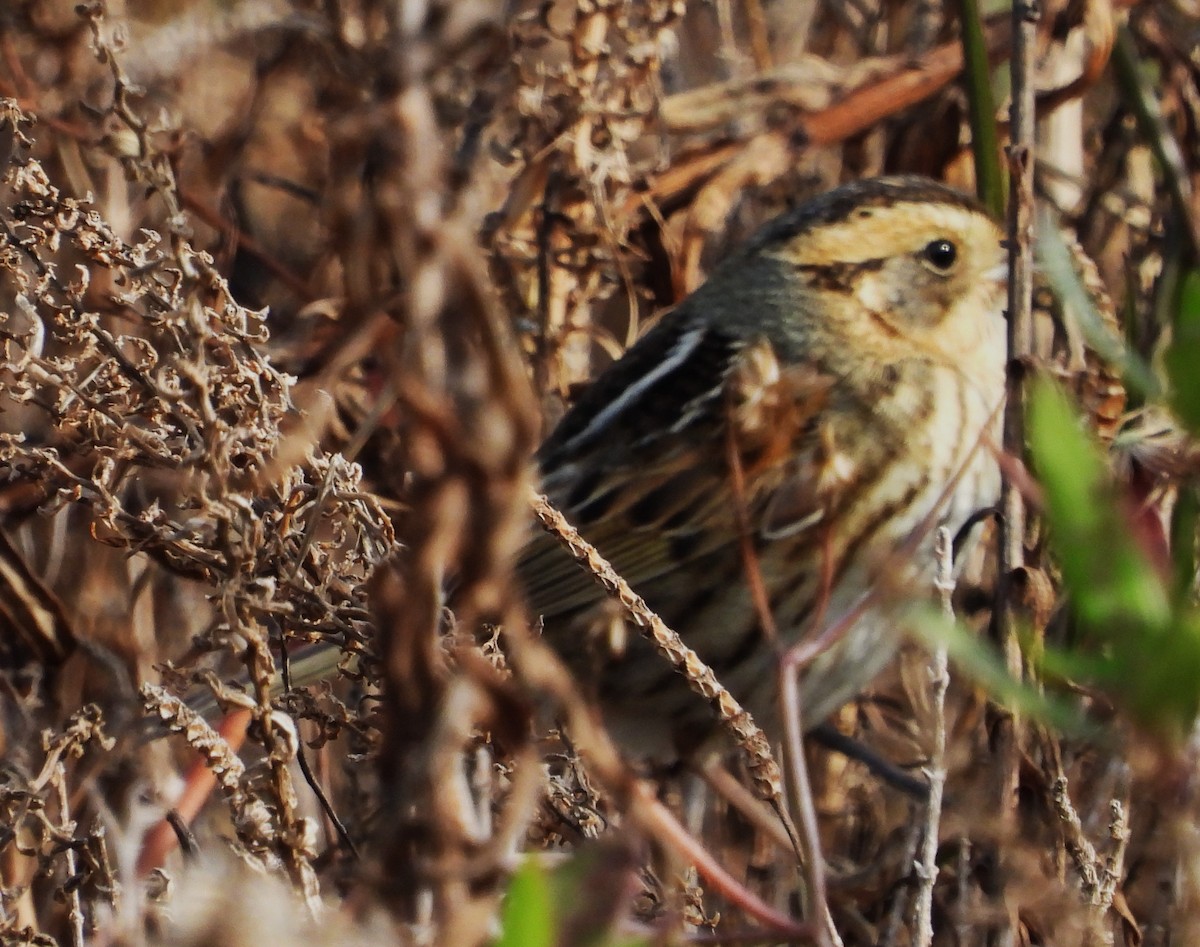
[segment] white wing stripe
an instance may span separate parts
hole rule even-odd
[[[596,414],[584,429],[567,441],[561,450],[569,452],[578,448],[600,434],[608,425],[627,409],[633,407],[651,386],[683,364],[697,348],[706,330],[703,326],[698,326],[683,334],[665,359],[631,385],[617,398]]]

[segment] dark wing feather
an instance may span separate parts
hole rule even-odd
[[[737,539],[736,516],[728,481],[729,423],[749,482],[746,503],[751,512],[761,511],[775,494],[786,493],[798,516],[811,517],[818,505],[809,488],[815,438],[813,419],[830,386],[810,368],[782,370],[766,343],[750,344],[690,318],[686,304],[665,318],[590,387],[549,436],[539,454],[545,492],[634,588]],[[549,536],[537,536],[526,549],[517,568],[534,612],[550,618],[583,608],[603,598],[602,590]]]
[[[545,479],[551,483],[559,472],[598,450],[615,453],[612,463],[620,463],[625,453],[685,422],[693,406],[702,407],[718,397],[740,343],[731,336],[688,318],[687,303],[662,319],[620,359],[591,384],[544,442],[536,456]]]
[[[720,426],[714,423],[725,378],[740,346],[737,341],[688,318],[687,304],[667,315],[585,391],[542,445],[537,457],[548,496],[629,582],[636,583],[664,573],[673,561],[672,544],[681,538],[655,526],[651,510],[656,490],[664,489],[683,497],[675,488],[688,478],[695,482],[687,493],[694,499],[713,492],[703,469],[712,465],[705,455]],[[564,552],[552,536],[535,535],[522,556],[517,569],[533,611],[549,617],[578,609],[603,597],[600,588]],[[669,432],[691,427],[693,437],[683,439]]]

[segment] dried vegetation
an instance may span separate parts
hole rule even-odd
[[[519,864],[552,866],[558,917],[548,943],[780,941],[799,936],[796,858],[769,811],[755,822],[733,805],[751,782],[738,760],[709,774],[709,790],[676,773],[651,783],[622,763],[560,667],[528,634],[509,564],[532,522],[530,454],[575,387],[628,345],[644,322],[697,284],[714,259],[766,217],[840,180],[898,169],[973,183],[955,3],[697,0],[101,2],[19,1],[0,11],[0,343],[0,746],[0,942],[17,944],[484,943],[499,936],[503,897]],[[836,726],[920,776],[942,731],[947,787],[941,817],[840,754],[809,748],[834,925],[846,945],[939,944],[1188,944],[1200,942],[1200,806],[1191,757],[1141,738],[1097,693],[1084,695],[1115,736],[1065,736],[1001,710],[956,674],[943,712],[929,697],[929,658],[915,649],[877,690],[843,712]],[[1132,5],[1048,2],[1039,26],[1041,199],[1060,208],[1080,241],[1079,273],[1120,301],[1123,336],[1150,356],[1169,318],[1148,302],[1189,240],[1200,121],[1199,12],[1186,0]],[[1069,336],[1048,354],[1110,439],[1123,409],[1116,377]],[[1134,52],[1158,71],[1162,138],[1151,141],[1107,60],[1117,22],[1127,20]],[[1118,464],[1146,505],[1172,495],[1182,452],[1140,438]],[[1018,589],[1031,628],[1054,635],[1063,625],[1036,528]],[[277,678],[303,677],[313,641],[340,649],[337,679],[279,693]],[[986,562],[955,600],[959,613],[986,628],[991,585]],[[503,937],[514,940],[540,880],[531,872],[509,898]],[[1009,55],[1008,16],[983,30],[993,63]],[[915,867],[929,826],[936,834],[936,880]],[[1155,163],[1166,141],[1181,148],[1169,189]],[[513,640],[504,650],[479,630],[504,626]]]

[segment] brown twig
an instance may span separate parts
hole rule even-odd
[[[1039,6],[1032,0],[1016,0],[1012,12],[1012,97],[1010,115],[1011,142],[1008,151],[1010,181],[1007,232],[1009,256],[1008,299],[1008,382],[1003,437],[1003,452],[1017,459],[1024,455],[1025,372],[1033,351],[1032,297],[1033,293],[1034,146],[1036,116],[1034,78]],[[1000,546],[995,624],[1006,666],[1014,680],[1021,680],[1023,669],[1014,611],[1010,602],[1013,575],[1024,565],[1025,517],[1024,496],[1011,477],[1002,478]],[[1020,759],[1018,720],[1012,711],[997,712],[992,738],[996,760],[995,805],[1002,821],[1009,824],[1015,819]],[[996,936],[1003,941],[1012,937],[1016,919],[1010,918],[998,925]]]
[[[567,726],[586,761],[588,769],[648,836],[688,858],[713,889],[740,907],[750,916],[770,926],[774,935],[806,942],[815,939],[813,927],[782,914],[734,879],[717,859],[685,829],[656,797],[652,785],[637,778],[626,764],[591,706],[583,700],[572,678],[547,645],[518,627],[509,629],[509,649],[515,674],[535,691],[552,697],[565,718]],[[599,570],[589,561],[588,566],[599,579]],[[546,512],[557,513],[546,503]],[[638,621],[637,614],[631,611],[631,618]]]

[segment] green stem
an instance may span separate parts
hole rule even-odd
[[[987,47],[985,42],[978,0],[959,0],[964,60],[964,81],[967,93],[975,170],[977,195],[987,208],[999,219],[1004,217],[1006,196],[1006,180],[1001,168]]]

